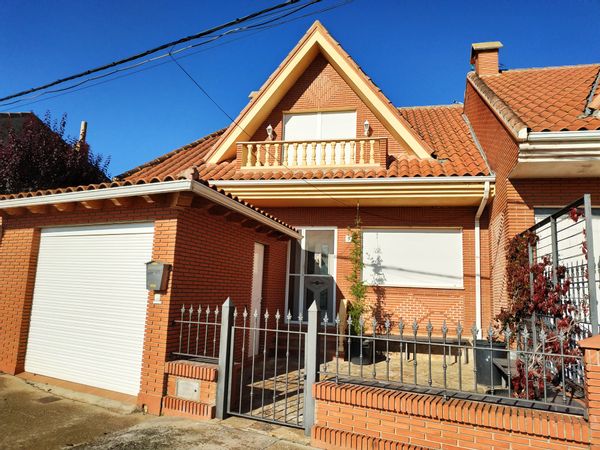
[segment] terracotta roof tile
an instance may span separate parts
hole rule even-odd
[[[509,108],[513,115],[509,120],[520,120],[532,131],[559,131],[596,130],[600,129],[600,118],[584,114],[590,98],[600,93],[600,86],[596,86],[595,92],[591,92],[600,73],[600,64],[569,66],[528,69],[508,70],[496,75],[488,75],[479,77],[471,72],[467,78],[474,84],[483,83]],[[503,115],[508,112],[500,111],[496,105],[495,109]],[[480,91],[489,101],[487,93]]]
[[[461,105],[406,108],[398,108],[399,112],[415,133],[419,135],[434,151],[435,159],[420,159],[414,156],[398,155],[390,155],[387,168],[332,168],[325,171],[319,169],[315,170],[280,171],[268,170],[238,170],[235,161],[227,161],[217,164],[207,164],[204,159],[211,147],[223,132],[222,130],[120,175],[118,178],[133,181],[150,177],[178,176],[181,172],[195,166],[203,180],[240,180],[263,179],[380,178],[393,177],[446,176],[466,176],[489,175],[490,173],[485,161],[474,142],[467,125],[463,118]]]
[[[113,182],[54,189],[33,191],[31,192],[23,192],[14,194],[0,195],[0,209],[3,207],[1,203],[3,200],[20,199],[44,196],[44,195],[61,194],[73,192],[81,192],[128,186],[148,184],[190,179],[182,176],[174,177],[169,175],[164,177],[140,178],[135,180],[113,181]],[[206,180],[198,179],[194,180],[201,183],[217,192],[238,202],[281,224],[294,231],[298,231],[291,226],[267,212],[257,207],[238,197],[226,192],[221,189],[211,185]]]

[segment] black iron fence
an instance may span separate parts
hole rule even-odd
[[[474,326],[465,331],[460,323],[451,329],[445,324],[437,331],[429,321],[424,327],[415,321],[407,326],[402,320],[397,323],[360,320],[358,333],[344,330],[353,330],[353,324],[350,318],[343,328],[338,316],[335,320],[335,327],[330,327],[326,313],[320,322],[319,343],[321,347],[319,370],[322,379],[363,384],[374,384],[422,393],[512,405],[577,414],[585,413],[582,356],[567,345],[565,334],[544,326],[539,327],[539,321],[532,319],[532,326],[524,326],[518,330],[497,330],[492,327],[485,331],[485,338],[479,339],[479,330]]]
[[[218,339],[219,339],[221,323],[220,316],[220,311],[218,306],[211,308],[210,306],[194,305],[182,305],[180,312],[180,317],[174,321],[174,327],[178,332],[178,342],[177,351],[173,352],[175,356],[215,362],[218,360],[219,352]]]

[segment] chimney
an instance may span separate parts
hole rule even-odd
[[[489,42],[473,43],[471,47],[471,52],[470,63],[474,66],[475,72],[479,75],[491,75],[499,73],[499,49],[503,46],[501,42],[497,41]]]

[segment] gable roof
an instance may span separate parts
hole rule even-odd
[[[332,37],[319,21],[315,21],[298,43],[263,85],[215,144],[207,159],[211,163],[218,163],[232,157],[235,153],[235,143],[250,138],[278,102],[319,53],[323,55],[385,126],[395,139],[403,143],[419,158],[429,158],[431,151],[426,142],[413,132],[404,119],[381,91]]]
[[[498,74],[480,76],[472,72],[467,76],[468,80],[502,119],[515,136],[522,137],[524,129],[536,132],[549,131],[563,131],[596,130],[600,129],[600,118],[585,113],[591,99],[600,93],[600,64],[585,65],[511,70],[504,71]]]
[[[406,108],[398,108],[398,111],[413,132],[429,146],[435,158],[421,159],[414,156],[402,156],[390,157],[387,167],[369,168],[333,168],[289,171],[278,171],[238,169],[234,158],[215,164],[208,162],[206,158],[212,145],[222,136],[223,130],[212,134],[120,175],[118,178],[134,182],[155,177],[177,176],[182,172],[192,167],[197,168],[200,178],[207,180],[267,179],[308,179],[353,178],[420,177],[451,176],[485,176],[491,173],[470,132],[469,128],[462,115],[463,109],[462,105],[444,105]]]

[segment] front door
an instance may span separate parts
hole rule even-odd
[[[253,271],[251,298],[251,317],[252,325],[255,326],[255,315],[257,315],[256,320],[258,321],[256,325],[259,327],[262,316],[261,310],[263,281],[264,255],[265,248],[263,244],[255,243],[254,246]],[[257,354],[259,347],[259,333],[253,333],[251,340],[252,355]]]
[[[293,320],[297,320],[301,317],[304,322],[307,318],[307,310],[315,300],[319,303],[321,311],[326,311],[330,322],[335,318],[335,285],[334,281],[336,260],[335,251],[335,245],[336,229],[307,228],[301,230],[304,238],[301,242],[295,242],[291,244],[289,268],[288,301]]]

